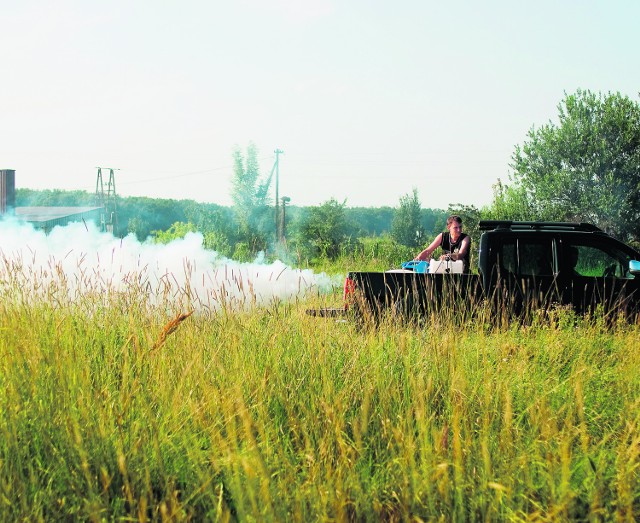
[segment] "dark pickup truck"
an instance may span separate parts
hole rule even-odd
[[[472,307],[481,303],[488,303],[500,311],[506,310],[511,314],[520,314],[533,309],[539,310],[555,306],[566,306],[581,314],[594,311],[599,308],[606,312],[619,311],[635,317],[640,309],[640,253],[631,247],[613,238],[594,225],[583,223],[555,222],[481,221],[478,226],[482,232],[479,243],[478,274],[432,273],[418,273],[411,270],[395,270],[384,272],[349,272],[344,284],[344,308],[309,312],[314,315],[331,316],[350,312],[359,316],[368,315],[378,316],[388,310],[405,314],[422,314],[443,309],[451,304],[463,303]]]

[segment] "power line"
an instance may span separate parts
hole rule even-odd
[[[227,165],[213,168],[196,171],[187,172],[187,173],[174,174],[166,176],[161,176],[150,178],[126,181],[124,182],[120,181],[118,185],[127,185],[139,183],[144,183],[165,180],[181,178],[200,175],[228,169],[232,169],[236,166],[232,164],[231,165]],[[264,157],[259,159],[259,161],[263,161],[271,159],[273,157]]]

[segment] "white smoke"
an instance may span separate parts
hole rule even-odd
[[[221,307],[245,307],[265,305],[275,301],[302,298],[310,294],[328,292],[334,287],[342,284],[342,276],[331,277],[323,273],[317,274],[310,270],[294,269],[279,261],[269,264],[258,258],[254,263],[241,263],[230,260],[204,248],[202,234],[191,233],[168,244],[140,243],[133,234],[119,240],[110,234],[100,232],[93,223],[76,223],[54,228],[48,235],[28,224],[3,219],[0,223],[0,299],[9,293],[25,300],[41,299],[73,301],[84,296],[107,296],[130,293],[140,296],[141,292],[149,303],[159,305],[171,302],[197,309],[217,310]]]

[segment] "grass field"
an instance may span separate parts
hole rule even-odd
[[[110,520],[329,521],[637,521],[640,517],[640,335],[639,326],[580,320],[564,310],[531,325],[494,327],[488,318],[462,324],[454,317],[428,318],[420,325],[397,325],[391,317],[376,328],[306,316],[305,308],[332,305],[337,296],[313,297],[247,309],[191,310],[187,301],[176,299],[150,305],[142,287],[106,296],[87,292],[71,297],[50,284],[33,300],[16,281],[2,286],[0,307],[0,519],[4,521]]]

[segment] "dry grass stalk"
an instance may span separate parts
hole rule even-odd
[[[153,346],[152,350],[156,350],[164,344],[168,336],[177,330],[178,326],[194,312],[190,311],[191,312],[178,314],[175,318],[168,322],[164,327],[157,340]]]

